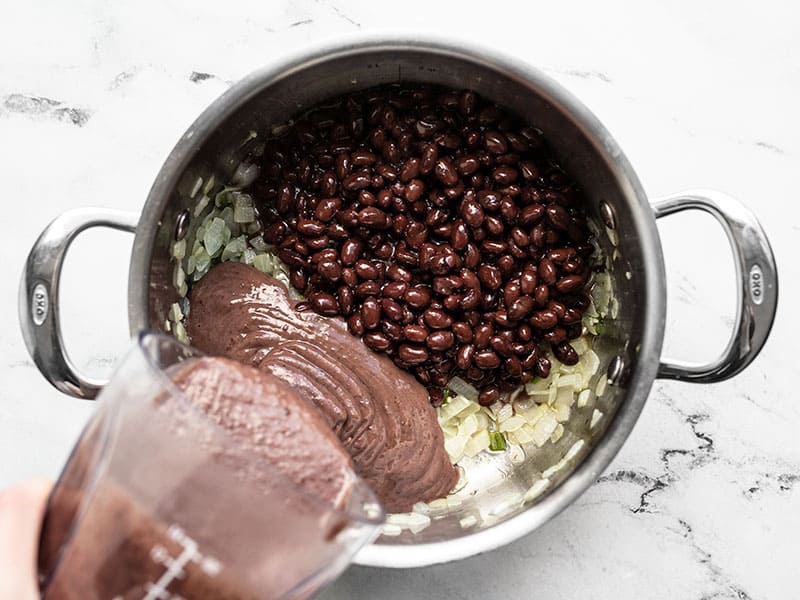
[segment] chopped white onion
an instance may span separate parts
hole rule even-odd
[[[567,461],[572,460],[580,451],[583,447],[585,443],[584,439],[579,439],[571,446],[565,455],[563,460]]]
[[[607,386],[607,377],[600,377],[596,385],[595,390],[595,394],[598,398],[602,396]]]
[[[540,496],[550,485],[550,480],[544,478],[535,482],[525,493],[523,497],[525,502],[530,502],[534,500]]]
[[[232,183],[238,187],[245,188],[249,186],[257,179],[260,172],[260,168],[257,164],[249,163],[245,163],[243,160],[237,167],[232,178]]]
[[[273,259],[269,254],[263,253],[255,256],[253,262],[253,266],[260,271],[264,273],[268,274],[272,273],[273,269]]]
[[[230,236],[230,230],[226,225],[224,220],[218,217],[214,217],[205,232],[203,239],[205,249],[209,256],[214,257],[222,249],[225,242],[225,230]]]
[[[203,180],[202,177],[198,177],[189,195],[189,196],[192,200],[200,190],[203,184]]]
[[[235,193],[233,205],[233,219],[235,223],[252,223],[256,218],[254,205],[252,197],[250,195],[241,193]]]
[[[392,537],[401,535],[402,531],[402,528],[396,525],[388,523],[383,523],[381,530],[381,534],[385,536],[390,536]]]
[[[187,244],[185,239],[181,239],[183,240],[178,241],[173,244],[172,254],[175,259],[179,261],[185,257]]]
[[[200,215],[205,209],[208,205],[210,201],[209,196],[203,195],[197,203],[195,207],[193,212],[195,217],[199,217]]]
[[[478,401],[479,391],[473,386],[459,377],[455,376],[448,382],[447,387],[454,392],[471,401]]]
[[[469,515],[462,518],[459,522],[461,528],[466,529],[472,527],[477,524],[478,520],[475,515]]]

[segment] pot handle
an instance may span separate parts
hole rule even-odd
[[[662,360],[657,374],[657,378],[672,379],[700,383],[711,383],[725,380],[739,373],[755,359],[766,341],[775,318],[778,294],[777,266],[766,235],[754,214],[740,202],[721,192],[710,190],[697,190],[677,194],[658,199],[653,205],[656,218],[691,209],[701,210],[712,215],[718,220],[728,237],[734,257],[738,287],[736,316],[733,332],[726,348],[718,359],[709,364],[701,365],[669,360]]]
[[[104,383],[81,375],[76,371],[63,346],[59,317],[59,284],[64,258],[70,245],[77,235],[89,228],[100,226],[134,233],[139,219],[138,213],[101,208],[82,208],[65,212],[50,223],[35,242],[28,256],[21,282],[19,298],[19,315],[23,336],[28,350],[36,365],[47,380],[62,392],[83,399],[94,399]]]

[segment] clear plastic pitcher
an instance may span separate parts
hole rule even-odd
[[[368,486],[353,474],[346,497],[337,504],[314,496],[278,473],[263,473],[271,467],[254,461],[243,470],[259,471],[259,478],[244,477],[241,461],[232,461],[225,449],[240,442],[193,405],[170,379],[177,365],[200,354],[169,337],[142,333],[101,394],[97,410],[81,436],[49,499],[40,545],[39,570],[44,600],[78,599],[83,600],[244,600],[270,598],[306,598],[339,575],[357,550],[373,538],[384,514]]]

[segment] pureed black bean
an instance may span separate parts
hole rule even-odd
[[[456,92],[427,86],[397,85],[371,89],[333,100],[300,116],[281,137],[270,140],[264,149],[262,174],[254,187],[266,241],[278,246],[278,256],[291,268],[291,283],[307,297],[309,306],[321,315],[346,317],[349,330],[374,351],[383,352],[427,386],[434,406],[442,402],[444,385],[457,374],[481,389],[479,401],[485,405],[535,376],[548,377],[551,367],[547,347],[562,363],[575,364],[579,357],[569,342],[582,334],[581,318],[590,301],[586,292],[592,251],[581,192],[549,154],[541,132],[471,91]]]

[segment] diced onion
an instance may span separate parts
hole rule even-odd
[[[224,220],[216,216],[211,222],[205,233],[203,240],[206,252],[212,257],[218,254],[221,250],[225,241],[225,233],[226,229],[230,235],[230,230],[226,225]]]
[[[525,493],[523,497],[525,502],[529,502],[539,497],[550,485],[550,479],[540,479],[531,486]]]
[[[260,172],[259,166],[257,164],[241,162],[237,167],[232,178],[232,182],[235,186],[244,188],[249,186],[257,179]]]
[[[390,537],[398,536],[402,534],[402,528],[396,525],[388,523],[383,523],[381,530],[382,535],[387,536],[392,536]]]
[[[477,524],[477,517],[474,515],[469,515],[462,518],[459,522],[460,526],[464,529],[470,528]]]
[[[202,177],[198,177],[189,195],[189,197],[193,199],[200,190],[203,184],[203,179]]]
[[[273,269],[273,262],[272,258],[269,254],[263,253],[255,256],[252,263],[255,268],[264,273],[270,274]]]
[[[207,195],[203,195],[197,203],[194,209],[194,216],[197,217],[203,212],[209,203],[210,199]]]
[[[249,194],[237,193],[234,195],[233,214],[233,220],[237,223],[252,223],[255,219],[255,210],[252,197]]]
[[[479,393],[476,388],[459,377],[454,377],[448,382],[447,387],[457,394],[462,396],[469,400],[474,401],[478,400]]]
[[[601,397],[606,389],[607,383],[607,377],[601,377],[598,381],[595,388],[595,394],[597,397]]]
[[[586,442],[582,439],[579,439],[572,445],[564,456],[564,460],[567,461],[572,460],[580,451]]]
[[[464,453],[466,456],[473,457],[482,451],[488,449],[490,443],[489,432],[485,430],[476,433],[471,436],[464,447]]]
[[[173,246],[172,254],[175,259],[179,261],[185,257],[187,244],[185,239],[175,242]]]

